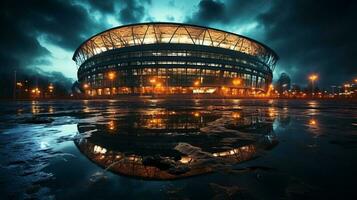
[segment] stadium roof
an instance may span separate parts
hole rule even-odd
[[[192,44],[223,48],[233,50],[257,57],[270,66],[274,66],[278,58],[277,54],[267,46],[257,41],[247,37],[217,29],[195,25],[177,23],[155,22],[146,23],[132,24],[112,28],[97,34],[85,41],[76,50],[72,59],[79,65],[89,58],[100,53],[111,50],[131,46],[160,43]]]

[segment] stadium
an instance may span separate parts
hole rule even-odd
[[[236,34],[212,28],[188,24],[155,22],[125,25],[113,28],[97,34],[82,43],[75,51],[73,58],[78,67],[78,81],[82,92],[89,96],[101,96],[127,94],[206,94],[230,96],[252,96],[266,94],[272,81],[272,73],[278,58],[277,54],[267,46],[255,40]]]

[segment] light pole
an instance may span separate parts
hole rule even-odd
[[[313,96],[314,92],[314,83],[316,79],[317,81],[318,77],[316,74],[312,74],[314,75],[310,75],[309,78],[311,81],[312,86],[311,93],[312,91],[311,95]]]
[[[344,89],[345,87],[344,92],[345,94],[349,94],[349,88],[352,86],[349,84],[344,84]]]
[[[40,89],[37,87],[31,90],[31,91],[34,96],[32,97],[36,98],[39,98],[41,93]]]
[[[336,86],[334,85],[331,86],[332,90],[332,95],[335,96],[335,90]]]

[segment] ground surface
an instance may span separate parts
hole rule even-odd
[[[281,100],[165,100],[146,99],[134,101],[115,100],[16,102],[0,102],[0,193],[3,198],[48,198],[65,199],[82,198],[99,199],[117,197],[128,199],[240,199],[356,199],[355,182],[357,175],[357,102]],[[171,180],[161,180],[146,171],[141,173],[122,162],[113,162],[113,157],[108,157],[109,153],[116,158],[126,157],[129,164],[135,160],[130,156],[138,156],[143,167],[153,167],[159,174],[163,174]],[[246,150],[246,146],[254,149],[245,154],[232,153],[235,157],[231,159],[216,159],[215,152],[229,152],[233,149]],[[194,161],[188,165],[179,162],[185,155]],[[185,173],[195,175],[184,178],[178,178]]]

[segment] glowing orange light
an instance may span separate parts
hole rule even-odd
[[[309,125],[313,125],[313,126],[317,124],[317,121],[314,119],[310,119],[309,121]]]
[[[200,113],[198,112],[194,112],[194,116],[196,117],[200,117]]]
[[[314,81],[318,79],[318,76],[315,74],[311,75],[310,74],[309,79],[312,81]]]
[[[180,157],[182,158],[178,161],[185,164],[187,163],[190,163],[193,159],[191,157],[187,156],[182,156],[184,157]]]
[[[42,92],[38,89],[40,88],[35,88],[30,91],[34,94],[40,95],[39,94]]]
[[[232,112],[232,117],[236,119],[240,118],[240,114],[236,112],[234,112],[233,114]]]
[[[112,80],[115,78],[115,72],[110,72],[108,73],[108,77],[111,81]]]
[[[234,83],[232,84],[236,86],[241,84],[241,80],[239,79],[234,79],[232,82]]]
[[[89,88],[89,85],[88,84],[84,84],[83,86],[85,89]]]
[[[194,86],[199,86],[200,84],[200,80],[199,82],[198,80],[194,82]]]
[[[153,78],[149,80],[151,84],[152,82],[152,84],[156,83],[156,79],[154,78]]]
[[[267,92],[267,96],[270,96],[272,91],[274,90],[274,88],[273,84],[270,84]],[[275,92],[276,92],[276,91],[275,90]]]
[[[108,124],[108,126],[110,130],[114,130],[115,129],[115,125],[114,121],[110,121]]]
[[[152,118],[154,119],[150,119],[147,124],[147,126],[152,127],[157,127],[155,128],[159,127],[162,127],[166,124],[164,124],[162,119],[158,118]]]

